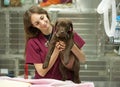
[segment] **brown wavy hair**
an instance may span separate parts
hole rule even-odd
[[[36,6],[33,6],[29,8],[24,14],[23,18],[24,24],[24,28],[26,39],[27,40],[33,37],[35,37],[39,34],[40,30],[34,27],[33,26],[31,22],[31,16],[33,13],[42,14],[46,14],[47,18],[50,20],[49,16],[47,11],[40,7]]]

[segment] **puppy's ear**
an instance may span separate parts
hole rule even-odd
[[[72,21],[69,21],[70,28],[69,32],[70,30],[72,33],[73,29],[73,25]]]
[[[57,26],[58,22],[58,20],[56,20],[55,24],[55,28]]]
[[[58,22],[58,20],[56,20],[54,28],[55,27],[54,31],[55,30],[56,32],[57,27],[56,29]]]

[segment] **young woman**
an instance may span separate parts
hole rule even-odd
[[[48,47],[46,46],[46,42],[50,40],[52,35],[54,31],[54,26],[51,24],[49,16],[47,12],[47,11],[40,7],[36,6],[33,6],[27,10],[24,14],[24,27],[26,39],[25,52],[26,64],[33,64],[35,67],[35,79],[44,78],[51,78],[61,80],[62,78],[58,66],[59,68],[59,62],[61,62],[59,56],[59,52],[65,49],[65,45],[64,42],[60,41],[56,43],[56,45],[49,62],[48,68],[44,69],[42,68],[44,60],[48,50]],[[74,45],[71,50],[77,57],[81,63],[85,61],[85,56],[81,49],[78,48],[81,48],[85,44],[84,40],[76,33],[74,35],[74,41],[80,46],[78,47],[74,44]],[[71,80],[72,78],[72,71],[68,72],[68,80]]]

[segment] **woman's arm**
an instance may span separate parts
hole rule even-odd
[[[51,68],[54,64],[57,59],[59,52],[56,48],[55,48],[52,55],[51,56],[49,63],[48,68],[44,69],[42,68],[43,64],[43,63],[36,64],[36,62],[34,65],[36,69],[39,74],[39,75],[44,77],[46,74]]]
[[[65,48],[65,44],[64,43],[60,41],[61,42],[57,42],[54,50],[51,56],[49,63],[48,68],[44,69],[42,68],[43,64],[44,63],[38,63],[40,64],[35,63],[34,65],[36,69],[39,74],[39,75],[44,77],[54,64],[58,57],[60,51],[64,50]]]
[[[74,44],[71,50],[76,56],[79,60],[80,62],[84,63],[85,61],[85,55],[83,51],[76,46],[76,44]]]

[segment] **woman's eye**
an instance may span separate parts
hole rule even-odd
[[[44,18],[44,16],[41,16],[40,19],[43,20]]]
[[[39,22],[36,22],[35,26],[39,25]]]

